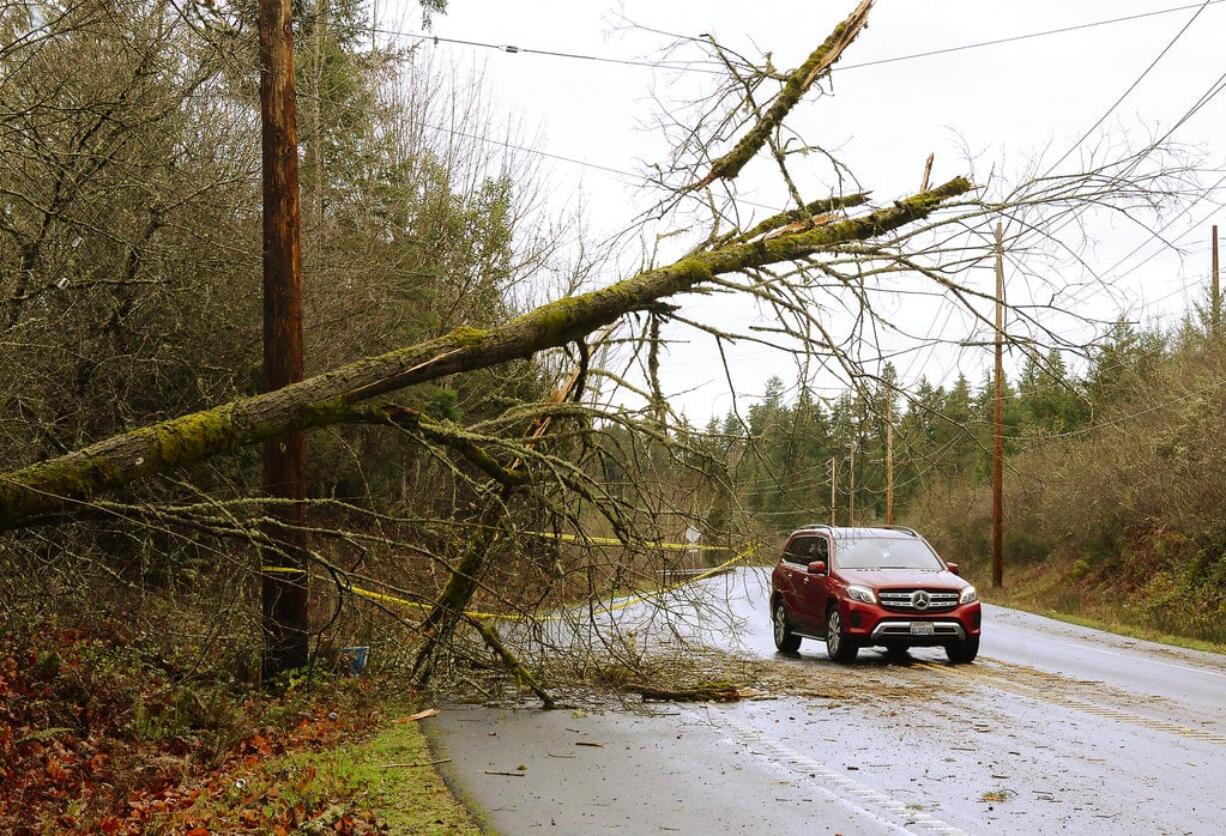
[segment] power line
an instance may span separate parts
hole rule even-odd
[[[644,175],[629,170],[593,162],[580,158],[572,157],[479,134],[422,121],[420,124],[427,129],[528,154],[542,157],[623,177],[649,185],[660,185]],[[785,211],[776,206],[738,197],[736,202],[775,213]],[[307,92],[298,92],[296,96],[300,99],[313,99],[333,105],[343,104],[334,99]]]
[[[1059,34],[1090,29],[1190,10],[1196,11],[1153,60],[1113,103],[1051,167],[1055,168],[1079,147],[1141,83],[1174,46],[1206,8],[1226,0],[1205,0],[1200,3],[1187,4],[1158,10],[966,44],[853,64],[839,65],[836,69],[844,70],[868,67],[1017,42]],[[376,28],[377,32],[394,36],[496,50],[512,54],[520,53],[645,68],[661,68],[708,74],[721,74],[722,70],[700,68],[673,62],[660,63],[510,45]],[[436,126],[428,126],[435,129],[576,165],[637,180],[642,176],[626,170]],[[1166,132],[1165,139],[1226,88],[1222,74],[1192,107]],[[774,212],[776,208],[749,201],[742,201]],[[1128,271],[1130,272],[1144,264],[1147,259]]]
[[[1182,37],[1213,0],[1205,0],[1196,9],[1195,13],[1189,18],[1176,34],[1138,76],[1098,119],[1048,170],[1048,174],[1057,167],[1075,151],[1115,110],[1140,84]],[[1204,103],[1203,97],[1197,108]],[[1182,125],[1182,119],[1175,127]]]
[[[1092,134],[1140,84],[1182,37],[1204,10],[1214,0],[1206,0],[1195,5],[1196,11],[1145,68],[1107,109],[1055,162],[1046,168],[1043,177],[1047,177],[1086,141]],[[1158,141],[1154,142],[1132,157],[1128,171],[1134,170],[1146,156],[1168,138],[1190,118],[1217,95],[1223,77],[1219,77]],[[1067,218],[1054,229],[1046,233],[1046,237],[1051,237],[1078,220],[1087,209],[1083,206],[1072,211]],[[1140,245],[1108,270],[1113,270],[1158,234],[1160,230],[1143,241]]]
[[[835,70],[848,70],[953,53],[985,47],[1006,44],[1071,32],[1090,29],[1130,21],[1164,15],[1196,8],[1202,4],[1195,3],[1125,16],[1001,38],[976,42],[968,44],[864,62],[835,66]],[[1204,5],[1215,5],[1226,0],[1207,0]]]
[[[1226,182],[1226,175],[1223,175],[1180,211],[1159,228],[1155,230],[1131,251],[1115,262],[1105,273],[1111,273],[1146,246],[1149,242],[1157,238],[1177,221]],[[1216,203],[1214,208],[1199,220],[1189,226],[1181,233],[1168,241],[1161,241],[1164,245],[1171,246],[1198,228],[1222,207]],[[1161,246],[1148,256],[1123,272],[1113,276],[1112,280],[1117,282],[1133,273],[1164,251],[1165,247]]]
[[[430,41],[436,45],[442,43],[494,50],[510,54],[527,54],[558,58],[653,69],[674,69],[684,72],[693,72],[714,75],[722,74],[721,70],[695,67],[675,62],[657,62],[580,53],[517,46],[509,44],[499,44],[459,38],[453,38],[429,34],[377,28],[369,30],[394,37],[409,38],[424,41]]]
[[[375,27],[367,30],[393,37],[487,49],[510,54],[522,54],[648,69],[666,69],[684,73],[723,75],[725,71],[721,69],[700,67],[688,63],[672,61],[658,62],[585,53],[519,46]],[[1188,4],[1129,15],[958,45],[855,63],[838,64],[832,69],[833,73],[949,54],[993,46],[1002,45],[1145,19],[1218,4],[1226,0],[1205,0],[1205,2]]]
[[[1046,169],[1045,177],[1051,173],[1081,145],[1139,85],[1181,38],[1207,7],[1217,0],[1204,0],[1203,3],[1185,6],[1180,9],[1196,8],[1195,12],[1151,62],[1111,105],[1058,160]],[[1135,169],[1148,154],[1163,143],[1226,88],[1226,72],[1222,72],[1190,108],[1157,140],[1151,143],[1133,158],[1130,169]],[[1161,227],[1155,230],[1131,251],[1104,272],[1110,273],[1134,255],[1212,192],[1225,180],[1226,175],[1204,191],[1178,214]],[[1160,246],[1156,251],[1115,278],[1116,282],[1135,271],[1163,251]],[[1074,211],[1067,219],[1048,235],[1053,235],[1076,221],[1084,211],[1084,207]],[[1173,243],[1188,233],[1189,229],[1168,243]]]

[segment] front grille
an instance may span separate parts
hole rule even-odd
[[[919,589],[896,589],[880,591],[878,595],[881,605],[888,609],[913,612],[939,612],[954,608],[958,603],[959,593],[955,591]]]

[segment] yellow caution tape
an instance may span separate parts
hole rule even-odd
[[[601,608],[602,612],[610,613],[619,611],[631,605],[646,600],[650,596],[667,594],[694,583],[712,577],[725,571],[734,565],[754,555],[758,549],[758,544],[753,544],[740,551],[728,560],[712,568],[684,580],[651,593],[636,593],[617,600],[612,604]],[[561,616],[549,616],[538,620],[549,621],[558,620]],[[514,620],[520,620],[523,616],[516,616]]]
[[[732,558],[710,569],[652,593],[638,593],[619,599],[609,606],[600,608],[602,612],[615,612],[646,599],[650,595],[666,594],[688,585],[711,577],[752,556],[758,550],[758,544],[753,544],[734,554]],[[356,596],[379,602],[420,609],[431,609],[430,605],[352,585],[346,588]],[[536,616],[513,613],[493,613],[467,609],[465,615],[479,619],[506,620],[517,621],[522,620],[555,621],[561,620],[562,615]],[[546,532],[526,532],[530,535],[590,543],[598,545],[624,545],[621,541],[611,538],[585,537],[580,539],[574,535],[556,535]],[[729,550],[725,547],[707,546],[692,547],[685,544],[655,543],[654,547],[670,550]],[[272,566],[260,566],[260,572],[276,574],[302,574],[305,570],[292,567]]]
[[[607,546],[627,546],[628,544],[616,538],[567,534],[558,534],[547,532],[528,531],[520,533],[530,536],[585,544]],[[668,551],[730,551],[728,547],[720,546],[674,543],[654,541],[645,543],[649,548]]]
[[[346,586],[346,590],[355,595],[370,600],[402,606],[423,609],[429,609],[430,605],[379,592],[354,585]],[[260,571],[264,573],[277,574],[303,574],[304,570],[292,567],[268,566],[261,566]],[[501,614],[476,611],[466,611],[467,615],[479,618],[521,618],[524,616],[510,616]]]

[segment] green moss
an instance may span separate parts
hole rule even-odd
[[[314,752],[300,752],[268,758],[236,777],[244,781],[241,789],[230,782],[227,791],[216,798],[205,794],[192,808],[176,815],[174,825],[205,822],[216,831],[231,823],[237,829],[252,816],[264,823],[282,820],[284,813],[299,806],[318,819],[373,812],[387,832],[421,834],[478,834],[482,831],[470,813],[455,799],[432,764],[433,759],[419,723],[391,721],[367,741]]]
[[[544,341],[552,342],[568,334],[584,301],[593,299],[596,294],[585,294],[578,297],[564,297],[547,304],[526,315],[526,324],[541,331],[540,336]],[[603,293],[614,290],[616,285],[595,293]]]
[[[0,524],[20,519],[32,511],[44,508],[47,504],[47,494],[85,498],[89,498],[104,488],[117,483],[119,469],[103,459],[86,456],[73,455],[34,464],[14,472],[0,482]]]
[[[151,439],[157,460],[171,466],[194,462],[204,458],[217,440],[223,438],[231,431],[230,410],[224,407],[195,413],[155,425],[139,433]],[[154,469],[154,461],[150,460],[143,463],[142,468]]]
[[[446,335],[445,339],[448,343],[459,346],[472,346],[487,338],[491,333],[488,329],[483,329],[467,326],[459,326],[454,328]]]
[[[331,398],[302,407],[300,424],[304,427],[316,427],[341,421],[351,410],[353,406],[349,400],[342,395]],[[278,427],[274,426],[261,428],[261,434],[265,431],[271,432],[275,435]]]
[[[422,414],[439,421],[461,422],[463,415],[459,402],[459,393],[453,389],[432,383],[423,383],[416,386],[409,393],[409,398]]]
[[[671,270],[691,283],[695,283],[713,277],[712,268],[704,257],[696,255],[692,255],[677,262],[672,266]]]

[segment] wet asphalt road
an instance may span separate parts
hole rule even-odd
[[[986,607],[981,655],[973,666],[948,666],[940,649],[918,649],[899,665],[868,649],[851,668],[832,665],[820,644],[805,641],[797,658],[774,652],[765,605],[768,576],[748,568],[703,582],[700,591],[714,607],[697,608],[682,632],[731,652],[771,660],[771,669],[796,678],[800,692],[822,693],[822,684],[838,683],[840,696],[781,696],[726,705],[652,705],[653,715],[616,711],[596,713],[449,707],[428,728],[451,781],[497,833],[1076,833],[1226,833],[1226,657],[1128,639],[998,607]],[[645,604],[609,617],[642,630]]]

